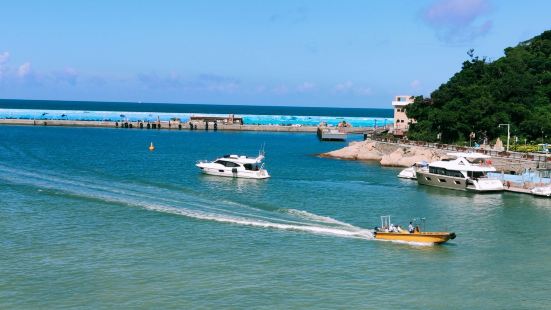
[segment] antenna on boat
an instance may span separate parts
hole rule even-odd
[[[264,156],[265,154],[265,144],[267,143],[263,142],[259,151],[259,156]]]

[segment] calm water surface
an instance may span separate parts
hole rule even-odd
[[[0,134],[0,309],[60,308],[258,308],[262,309],[315,308],[371,309],[377,308],[436,309],[549,309],[551,302],[550,286],[551,200],[512,194],[475,194],[421,187],[413,182],[397,179],[398,169],[382,168],[377,164],[317,158],[315,154],[341,147],[344,143],[321,143],[311,134],[206,132],[1,126]],[[459,237],[444,246],[421,246],[373,241],[367,229],[379,224],[379,215],[392,215],[394,223],[406,225],[411,217],[428,217],[428,229],[453,230]],[[267,156],[267,167],[273,177],[264,181],[219,178],[201,175],[194,166],[195,161],[229,153],[254,155],[265,141]],[[158,148],[153,153],[146,150],[151,141]]]

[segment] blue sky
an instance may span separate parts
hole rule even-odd
[[[496,59],[502,56],[504,48],[518,43],[551,28],[551,1],[544,0],[508,1],[486,0],[386,1],[238,1],[122,1],[38,1],[4,1],[0,6],[0,98],[160,102],[183,103],[358,107],[388,107],[393,96],[400,94],[426,95],[450,78],[467,58],[467,49],[474,48],[477,55]]]

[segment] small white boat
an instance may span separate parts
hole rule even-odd
[[[531,190],[531,193],[536,196],[540,196],[551,197],[551,185],[546,186],[536,187]]]
[[[414,164],[413,166],[403,169],[398,175],[399,178],[412,179],[417,179],[416,173],[418,169],[423,169],[427,170],[428,168],[428,163],[424,161],[423,162],[419,162]]]
[[[196,165],[203,173],[211,175],[240,178],[261,179],[265,179],[270,177],[262,162],[264,158],[264,154],[260,154],[255,158],[236,155],[226,155],[213,161],[198,161]]]

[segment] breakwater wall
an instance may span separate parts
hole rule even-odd
[[[0,119],[0,125],[15,125],[38,126],[56,126],[79,127],[94,127],[117,128],[140,129],[186,130],[209,130],[232,131],[255,131],[278,132],[311,132],[313,133],[317,131],[317,126],[292,126],[270,125],[244,125],[234,124],[194,122],[160,121],[149,122],[137,121],[118,122],[110,121],[88,121],[66,120],[46,120],[12,119]],[[341,129],[348,133],[361,133],[373,130],[373,128],[361,127],[346,127]]]

